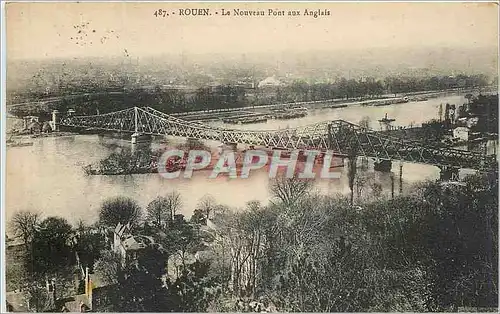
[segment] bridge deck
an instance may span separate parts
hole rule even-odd
[[[246,144],[268,147],[276,147],[290,149],[304,149],[329,150],[340,156],[349,156],[353,155],[434,165],[440,167],[470,168],[480,170],[489,170],[497,168],[497,163],[495,159],[478,153],[446,148],[427,147],[419,143],[381,134],[372,130],[367,130],[343,120],[337,120],[319,123],[291,129],[258,131],[240,130],[212,127],[198,122],[188,121],[169,115],[148,107],[136,107],[106,114],[88,116],[68,116],[61,119],[61,125],[70,127],[91,128],[112,131],[150,134],[155,135],[166,135],[197,139]]]

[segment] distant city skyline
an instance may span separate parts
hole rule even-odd
[[[306,53],[311,50],[328,51],[339,51],[355,49],[364,50],[388,47],[392,49],[418,47],[459,49],[468,48],[498,47],[498,9],[495,3],[290,3],[89,3],[10,3],[6,5],[7,60],[97,57],[120,57],[141,58],[164,54],[198,54],[225,53],[238,55],[258,53]],[[228,17],[214,14],[222,9],[266,10],[270,8],[281,10],[321,9],[330,11],[330,15],[314,18],[310,16],[292,17]],[[177,13],[178,8],[210,8],[213,16],[186,17],[174,16],[159,18],[153,16],[154,11],[161,7]]]

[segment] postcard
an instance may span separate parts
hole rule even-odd
[[[12,312],[498,312],[498,3],[442,2],[56,2],[6,2],[4,6],[4,125],[3,272],[2,310]]]

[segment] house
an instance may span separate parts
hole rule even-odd
[[[458,127],[453,130],[453,136],[456,140],[457,139],[464,141],[468,141],[469,139],[469,137],[470,129],[466,127]]]
[[[39,117],[35,116],[24,116],[23,119],[23,123],[24,129],[28,129],[28,126],[32,124],[34,122],[39,122]]]
[[[125,267],[132,265],[139,267],[142,260],[147,260],[151,258],[151,252],[163,252],[162,246],[154,241],[151,237],[140,235],[133,235],[130,223],[124,224],[118,223],[113,231],[113,240],[110,246],[112,250],[120,255],[122,266]],[[90,274],[88,267],[84,273],[85,293],[79,297],[76,303],[87,305],[91,311],[106,312],[114,310],[114,306],[119,303],[121,298],[120,291],[114,283],[110,285],[103,282],[97,273]],[[159,255],[154,255],[160,265],[164,262]]]
[[[139,235],[132,235],[131,230],[130,223],[123,225],[120,223],[118,223],[114,231],[113,250],[121,256],[123,266],[127,265],[136,261],[138,257],[145,249],[153,247],[156,248],[160,248],[151,237]]]
[[[130,223],[123,225],[125,224],[118,223],[114,230],[113,235],[113,243],[111,249],[115,251],[117,251],[123,238],[131,233],[131,228]]]
[[[38,134],[42,132],[42,124],[40,122],[36,121],[33,121],[35,122],[31,122],[27,127],[27,131],[28,130],[30,134]]]
[[[61,308],[65,301],[57,298],[56,289],[56,279],[46,279],[46,283],[45,287],[33,285],[22,289],[6,292],[6,304],[8,312],[29,312],[33,310],[54,312],[56,310]]]
[[[42,126],[41,131],[41,132],[45,133],[49,133],[52,132],[53,129],[50,122],[49,121],[45,121]]]
[[[277,77],[273,76],[271,77],[269,77],[259,82],[258,85],[259,88],[268,87],[275,87],[282,86],[283,84],[282,82],[275,78]]]
[[[7,312],[29,312],[28,304],[27,299],[27,295],[25,292],[21,291],[11,291],[6,293],[5,298],[6,296],[6,304]]]

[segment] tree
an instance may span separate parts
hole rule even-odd
[[[195,208],[194,212],[193,210],[193,215],[191,216],[190,221],[192,223],[206,225],[207,223],[206,212],[199,208]]]
[[[95,228],[85,225],[84,221],[79,221],[77,226],[75,229],[74,245],[73,248],[78,257],[78,262],[82,265],[89,266],[91,270],[94,263],[100,256],[101,251],[105,248],[105,240],[103,235],[99,232],[95,232]]]
[[[201,199],[197,205],[195,210],[191,219],[191,221],[197,223],[206,224],[207,219],[210,219],[210,214],[211,214],[215,211],[218,206],[216,201],[214,197],[210,195],[206,195],[201,198]]]
[[[40,223],[39,229],[36,233],[33,242],[33,259],[34,271],[40,274],[49,273],[55,271],[59,271],[62,266],[67,266],[70,259],[70,237],[72,234],[72,227],[64,218],[56,217],[48,217]]]
[[[286,207],[290,207],[298,204],[301,198],[307,195],[311,188],[314,182],[308,179],[301,179],[295,176],[288,178],[284,175],[278,175],[271,184],[270,189],[274,197],[281,201],[282,204]]]
[[[164,228],[170,225],[170,224],[173,219],[174,215],[178,212],[182,205],[180,193],[173,191],[165,197],[158,197],[150,203],[148,205],[146,209],[147,220],[152,223],[155,227],[160,228]]]
[[[5,268],[6,287],[7,291],[22,289],[29,284],[30,275],[28,272],[27,266],[25,261],[21,260],[22,261],[16,261],[15,263],[7,262]]]
[[[105,200],[101,206],[99,216],[99,221],[102,225],[114,228],[118,223],[125,224],[129,223],[133,226],[137,226],[142,215],[141,209],[137,202],[132,199],[124,197],[117,197]]]
[[[354,186],[356,177],[357,169],[357,151],[353,150],[352,149],[349,153],[348,160],[348,176],[349,182],[348,182],[350,190],[350,201],[351,205],[353,205],[354,193]]]
[[[113,251],[108,250],[101,253],[101,257],[96,261],[94,268],[94,272],[98,274],[103,283],[107,285],[117,284],[121,278],[122,274],[122,270],[121,259],[119,254]]]
[[[472,99],[473,99],[473,95],[469,93],[465,95],[464,98],[466,98],[468,103],[469,105]]]
[[[366,130],[370,129],[370,118],[367,116],[364,117],[360,120],[359,125],[360,127]]]
[[[432,260],[428,265],[435,275],[434,283],[432,287],[434,297],[440,309],[458,305],[465,306],[496,306],[498,302],[498,181],[479,176],[470,176],[464,181],[465,185],[442,185],[438,182],[429,182],[419,190],[420,196],[428,205],[423,214],[421,226],[425,226],[425,229],[420,228],[420,242],[423,248],[430,253]]]
[[[31,243],[36,232],[36,229],[40,223],[41,217],[39,213],[27,211],[20,211],[16,212],[11,220],[10,225],[12,232],[17,235],[22,237],[27,250],[29,250],[29,244]]]
[[[217,296],[217,282],[208,276],[210,265],[207,263],[197,261],[188,267],[175,281],[168,290],[169,292],[169,296],[173,302],[174,307],[173,311],[180,312],[206,312],[209,305]]]
[[[194,225],[190,224],[185,221],[180,221],[174,225],[173,224],[173,228],[168,231],[167,236],[163,243],[163,247],[167,250],[170,255],[176,255],[180,258],[183,265],[185,268],[189,253],[194,253],[202,248],[202,244],[200,234],[198,228]]]
[[[204,144],[201,140],[189,138],[188,139],[185,143],[183,143],[177,146],[178,149],[183,150],[188,150],[186,151],[193,150],[209,150],[209,147]]]
[[[361,200],[364,191],[366,187],[371,186],[374,181],[375,181],[374,174],[373,172],[361,172],[360,174],[356,176],[355,180],[356,194],[358,200]]]
[[[52,305],[51,299],[47,290],[46,287],[37,286],[36,283],[29,286],[26,294],[25,301],[27,305],[29,310],[35,312],[44,312],[49,310],[53,310],[54,303]]]

